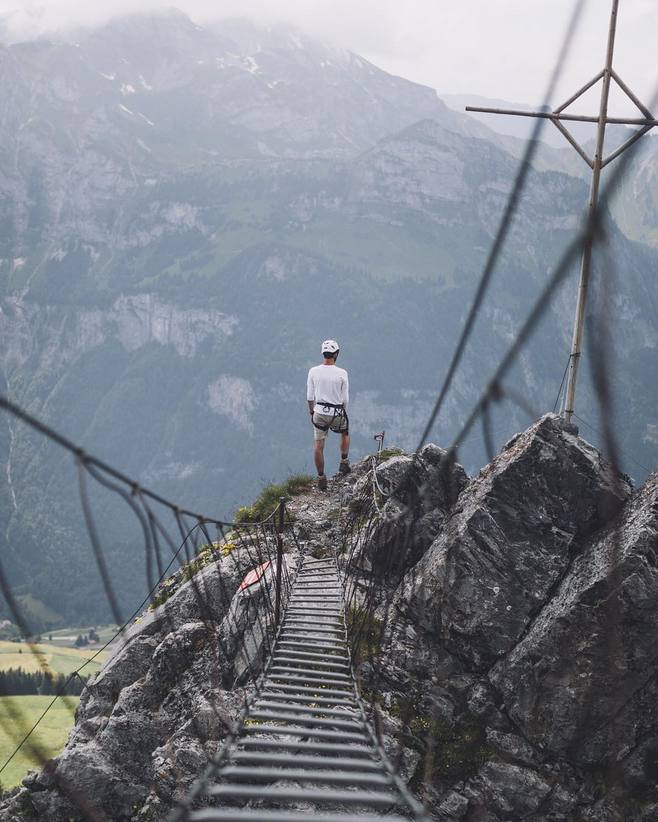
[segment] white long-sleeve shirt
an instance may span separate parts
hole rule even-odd
[[[321,402],[326,402],[347,407],[349,400],[349,387],[348,374],[346,370],[335,365],[320,364],[311,368],[308,373],[307,386],[307,400],[315,402],[315,410],[319,413],[331,413],[331,409],[323,411]]]

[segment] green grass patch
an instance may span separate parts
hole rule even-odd
[[[491,757],[492,753],[487,742],[484,725],[475,720],[460,722],[452,725],[432,717],[417,717],[412,722],[412,729],[432,742],[432,748],[434,752],[432,774],[433,781],[442,781],[451,783],[458,779],[465,780],[476,773],[485,761]]]
[[[10,696],[0,698],[0,766],[2,766],[20,741],[34,724],[52,700],[51,696]],[[68,734],[74,723],[74,717],[61,698],[53,705],[31,737],[47,759],[59,754],[65,745]],[[41,770],[42,764],[36,752],[30,750],[27,743],[12,760],[2,773],[1,784],[5,790],[19,784],[30,768]],[[78,698],[68,697],[69,704],[77,706]],[[15,722],[15,714],[21,715],[21,722]]]
[[[282,496],[287,502],[293,497],[309,490],[314,480],[312,476],[305,474],[298,474],[290,477],[283,483],[272,483],[265,486],[256,501],[250,505],[239,508],[235,515],[235,522],[243,524],[260,522],[268,518],[276,509]],[[293,521],[292,513],[287,510],[287,521]]]
[[[32,646],[22,643],[0,641],[0,670],[7,670],[20,668],[29,673],[36,672],[45,669],[67,676],[82,666],[95,652],[89,649],[81,650],[45,644],[37,644]],[[94,674],[101,668],[108,655],[108,651],[102,651],[94,661],[87,664],[82,671],[85,675]]]
[[[403,729],[400,734],[400,744],[414,747],[424,754],[430,749],[432,753],[432,765],[429,779],[433,783],[453,782],[458,779],[464,780],[476,773],[484,762],[491,758],[492,751],[486,739],[486,730],[484,724],[474,717],[467,715],[454,723],[450,723],[432,713],[420,711],[413,697],[402,696],[393,701],[388,713],[402,721]]]
[[[381,462],[385,461],[393,457],[405,455],[403,449],[396,447],[389,447],[381,450],[376,456],[378,461]]]
[[[201,546],[195,558],[183,566],[179,572],[163,581],[149,606],[149,610],[153,610],[166,602],[180,587],[191,579],[206,566],[227,556],[238,547],[238,543],[228,537],[222,542],[207,543]]]

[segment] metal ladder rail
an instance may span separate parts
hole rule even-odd
[[[355,697],[369,737],[381,760],[385,769],[402,797],[412,817],[415,822],[431,822],[430,818],[419,801],[415,799],[404,782],[400,777],[390,760],[381,743],[374,733],[367,717],[366,707],[360,694],[357,684],[357,677],[354,668],[347,630],[345,625],[345,636],[350,668],[352,676]],[[341,573],[335,552],[333,558],[335,566],[336,574],[341,581],[343,591],[345,591],[347,582],[345,573]]]
[[[419,818],[398,785],[398,780],[370,729],[355,683],[345,624],[343,591],[336,560],[307,558],[301,562],[288,602],[285,615],[267,672],[247,714],[240,734],[217,774],[226,781],[211,788],[211,796],[236,801],[264,800],[276,803],[276,808],[214,807],[191,813],[190,820],[237,820],[338,822],[365,821],[384,818],[376,811],[407,807],[414,818]],[[281,812],[282,805],[299,802],[329,805],[331,812],[313,810],[312,814],[292,807]],[[262,784],[283,780],[295,783],[295,787],[268,787]],[[409,816],[385,814],[387,820],[401,822]],[[348,813],[334,811],[336,807],[348,809]],[[349,812],[352,808],[363,811],[356,814]]]

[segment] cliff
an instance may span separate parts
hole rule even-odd
[[[491,464],[470,479],[456,463],[446,470],[445,451],[427,445],[414,460],[403,455],[359,463],[348,478],[334,480],[327,495],[310,488],[290,502],[300,545],[317,555],[336,548],[353,596],[347,622],[367,613],[367,631],[354,631],[353,648],[364,695],[378,704],[378,719],[388,751],[412,787],[441,822],[555,822],[651,822],[658,812],[658,677],[658,473],[636,491],[590,446],[549,414],[509,442]],[[55,786],[58,779],[76,789],[112,820],[159,820],[186,791],[225,736],[241,705],[242,687],[232,687],[237,672],[218,663],[217,648],[225,635],[227,613],[250,619],[237,585],[250,564],[247,555],[237,551],[201,570],[191,582],[178,577],[171,597],[132,627],[120,648],[85,690],[67,747],[42,775],[32,774],[0,806],[6,820],[64,820],[82,818]],[[292,569],[297,557],[292,549],[286,558]]]

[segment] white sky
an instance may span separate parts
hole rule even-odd
[[[96,24],[116,14],[176,6],[199,22],[230,16],[244,16],[263,23],[289,21],[311,34],[359,53],[384,69],[436,88],[439,93],[471,93],[515,101],[539,103],[575,0],[172,0],[111,0],[111,5],[94,0],[0,0],[0,14],[10,14],[10,25],[17,38],[27,39],[34,34],[77,24]],[[651,99],[658,84],[656,45],[658,38],[658,0],[620,0],[615,66],[621,76],[646,103]],[[588,0],[572,51],[564,68],[564,79],[553,103],[557,104],[595,74],[603,65],[611,0]],[[591,99],[581,113],[595,113],[596,99]]]

